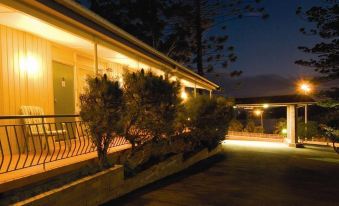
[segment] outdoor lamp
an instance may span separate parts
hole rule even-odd
[[[181,95],[182,100],[185,100],[183,101],[187,100],[188,96],[186,92],[184,90],[182,91],[180,97]]]
[[[299,91],[304,94],[307,95],[305,94],[309,94],[312,90],[312,85],[308,82],[303,81],[299,83]]]
[[[254,110],[254,114],[257,116],[260,116],[262,114],[262,110],[256,109],[258,110]]]

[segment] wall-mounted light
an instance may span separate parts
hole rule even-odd
[[[120,88],[123,88],[124,82],[122,75],[121,78],[120,76],[118,80]]]
[[[181,95],[180,96],[183,101],[186,101],[188,98],[188,96],[185,90],[182,90]]]
[[[38,73],[39,71],[39,65],[37,60],[34,56],[30,55],[28,55],[26,56],[21,58],[20,61],[20,70],[25,72],[31,75],[34,75]]]

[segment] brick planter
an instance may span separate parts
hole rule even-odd
[[[200,161],[216,154],[221,150],[221,146],[219,146],[211,151],[205,149],[197,153],[184,161],[182,154],[173,156],[162,162],[153,166],[130,178],[126,179],[124,177],[124,173],[123,166],[119,165],[93,175],[85,177],[60,187],[38,195],[17,203],[17,205],[87,205],[98,205],[119,197],[163,178],[181,171]]]

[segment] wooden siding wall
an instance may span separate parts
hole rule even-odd
[[[54,110],[52,72],[52,61],[54,61],[72,66],[75,72],[75,84],[76,112],[79,108],[79,96],[84,90],[86,83],[86,77],[95,75],[94,62],[93,58],[88,54],[82,53],[70,48],[55,44],[37,36],[1,25],[0,26],[0,115],[15,115],[20,114],[20,106],[25,105],[41,106],[44,110],[45,114],[53,114]],[[123,73],[123,65],[105,60],[99,58],[99,74],[107,73],[110,77],[117,78]]]
[[[79,95],[83,92],[86,85],[86,77],[95,75],[93,56],[50,42],[47,40],[22,31],[17,30],[0,24],[0,115],[16,115],[20,114],[20,107],[23,105],[30,105],[39,106],[44,109],[45,114],[54,114],[54,106],[52,61],[54,61],[72,66],[75,72],[74,83],[75,81],[75,104],[76,112],[79,112]],[[123,66],[119,64],[99,59],[99,69],[100,73],[109,73],[109,76],[116,77],[123,73]],[[0,120],[0,125],[11,124],[20,124],[21,121]],[[6,136],[4,126],[0,130],[0,141],[5,142]],[[20,147],[23,147],[23,135],[19,131],[18,138]],[[3,152],[8,155],[10,151],[7,145],[3,145]],[[14,138],[14,132],[11,128],[8,132],[10,139]],[[12,148],[13,153],[18,152],[18,148]],[[53,121],[51,118],[46,121]]]
[[[10,115],[19,114],[20,106],[25,105],[35,105],[43,107],[46,113],[50,115],[53,111],[53,96],[51,58],[51,46],[50,42],[25,32],[20,31],[1,25],[0,26],[0,43],[1,47],[0,54],[0,107],[0,114]]]

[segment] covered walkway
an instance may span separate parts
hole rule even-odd
[[[310,97],[305,95],[284,95],[282,96],[274,96],[260,97],[240,98],[236,99],[236,108],[243,108],[248,109],[261,108],[265,109],[271,107],[286,107],[287,109],[287,140],[288,145],[292,147],[297,147],[302,146],[298,142],[297,129],[298,107],[305,107],[305,118],[307,122],[307,109],[308,105],[312,105],[316,103],[316,101]]]

